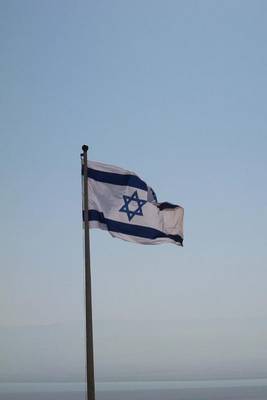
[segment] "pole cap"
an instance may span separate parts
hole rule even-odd
[[[83,145],[82,148],[83,151],[86,152],[88,151],[88,146],[87,145]]]

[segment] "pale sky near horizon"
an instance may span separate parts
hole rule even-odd
[[[267,26],[267,3],[263,1],[116,1],[13,1],[1,0],[0,5],[1,90],[0,95],[1,155],[0,159],[1,201],[0,327],[75,323],[83,319],[83,267],[81,213],[80,151],[84,143],[89,145],[91,159],[120,166],[135,171],[156,191],[159,200],[181,204],[185,209],[185,232],[184,249],[170,245],[140,246],[113,239],[105,232],[93,231],[91,235],[94,319],[111,321],[111,327],[118,320],[184,321],[189,320],[207,321],[206,332],[212,319],[242,321],[239,332],[236,321],[234,338],[241,337],[245,321],[254,321],[255,337],[252,328],[249,340],[256,346],[266,338],[267,305],[266,292],[267,270],[267,193],[266,182],[267,160],[267,53],[266,48]],[[267,367],[267,354],[256,351],[248,355],[245,342],[236,358]],[[231,333],[224,342],[231,341]]]

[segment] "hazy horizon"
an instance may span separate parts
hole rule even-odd
[[[256,337],[253,323],[260,327],[263,333],[267,331],[267,321],[263,319],[240,320],[232,319],[200,320],[165,320],[143,321],[139,320],[117,321],[94,321],[95,368],[96,380],[100,382],[113,381],[172,381],[195,380],[230,379],[267,378],[267,362],[264,349],[265,340],[259,331]],[[5,368],[0,375],[0,382],[80,382],[84,381],[85,350],[84,345],[84,329],[82,321],[72,323],[0,328],[0,334],[1,342],[0,349]],[[238,336],[239,330],[243,328],[242,338]],[[23,370],[17,360],[21,360]]]

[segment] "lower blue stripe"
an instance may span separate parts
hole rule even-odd
[[[179,235],[174,235],[166,234],[163,232],[153,228],[119,222],[105,218],[104,214],[99,212],[95,210],[89,210],[89,216],[88,214],[89,221],[98,221],[102,223],[107,225],[108,229],[113,232],[123,233],[123,234],[146,238],[151,239],[164,238],[168,238],[173,240],[178,243],[183,244],[183,238]]]

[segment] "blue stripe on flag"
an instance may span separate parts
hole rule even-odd
[[[172,204],[167,202],[162,202],[164,203],[160,203],[156,206],[158,207],[160,211],[167,209],[172,209],[180,207],[180,206]]]
[[[163,232],[153,228],[125,223],[120,222],[112,220],[105,218],[104,214],[95,210],[89,210],[89,221],[98,221],[102,223],[107,225],[108,230],[115,232],[123,233],[123,234],[146,238],[153,240],[159,238],[168,238],[173,240],[178,243],[183,244],[183,239],[180,235],[176,235],[166,234]]]
[[[97,181],[117,185],[124,186],[128,186],[147,191],[147,186],[145,182],[138,177],[139,176],[129,174],[127,175],[120,174],[103,171],[98,170],[91,168],[87,168],[88,173],[88,177]],[[82,168],[82,176],[83,174],[83,166]]]

